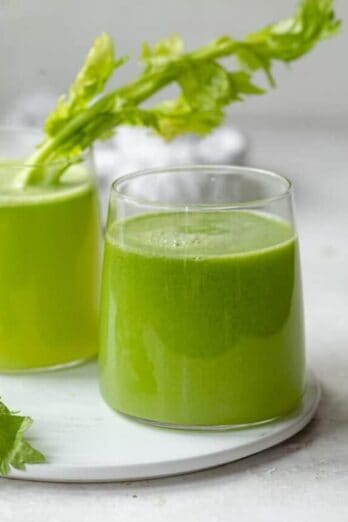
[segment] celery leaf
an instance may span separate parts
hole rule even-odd
[[[32,447],[24,438],[25,431],[31,426],[32,422],[30,417],[21,416],[12,412],[0,400],[0,474],[4,476],[8,475],[11,466],[17,469],[21,470],[25,469],[25,464],[33,464],[45,462],[45,458],[42,453]]]

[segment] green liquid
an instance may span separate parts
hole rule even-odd
[[[0,371],[26,370],[66,364],[93,356],[97,352],[98,340],[98,303],[101,236],[97,196],[95,187],[84,170],[78,167],[76,171],[64,176],[65,180],[54,189],[34,188],[21,191],[8,190],[4,180],[0,192]],[[5,181],[6,168],[2,166],[3,177]]]
[[[303,392],[304,360],[303,317],[297,241],[291,226],[286,222],[250,212],[200,212],[151,214],[132,218],[111,226],[106,239],[102,299],[101,344],[101,388],[104,398],[114,409],[139,418],[181,425],[221,425],[254,423],[283,416],[298,406]]]

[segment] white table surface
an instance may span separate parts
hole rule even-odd
[[[284,119],[268,120],[248,117],[239,117],[240,127],[250,135],[252,145],[248,163],[259,166],[273,168],[289,176],[294,182],[297,195],[298,221],[301,240],[306,312],[308,359],[322,381],[323,397],[317,417],[303,433],[277,447],[255,456],[212,470],[179,477],[134,483],[85,485],[74,484],[70,485],[37,483],[0,479],[0,522],[80,522],[113,521],[170,522],[187,521],[212,522],[226,521],[251,522],[309,522],[348,521],[348,122],[335,118],[328,120],[304,117],[299,121]]]

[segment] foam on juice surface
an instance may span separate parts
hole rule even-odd
[[[150,255],[195,256],[210,256],[242,253],[276,246],[294,238],[294,232],[290,224],[284,221],[261,214],[247,211],[232,211],[228,212],[201,212],[149,214],[122,221],[111,226],[108,235],[109,241],[127,249],[140,251]]]

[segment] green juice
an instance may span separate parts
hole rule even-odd
[[[147,214],[110,225],[105,244],[102,307],[100,369],[102,394],[112,408],[136,417],[168,424],[210,426],[255,423],[284,416],[298,406],[303,392],[304,356],[303,316],[297,240],[292,227],[286,222],[258,213],[240,211],[226,212],[206,212]]]
[[[0,371],[29,370],[67,364],[91,357],[97,352],[98,340],[98,304],[101,236],[96,189],[86,170],[81,167],[71,168],[63,177],[61,183],[53,188],[31,188],[21,191],[9,189],[6,167],[0,169],[0,352]]]

